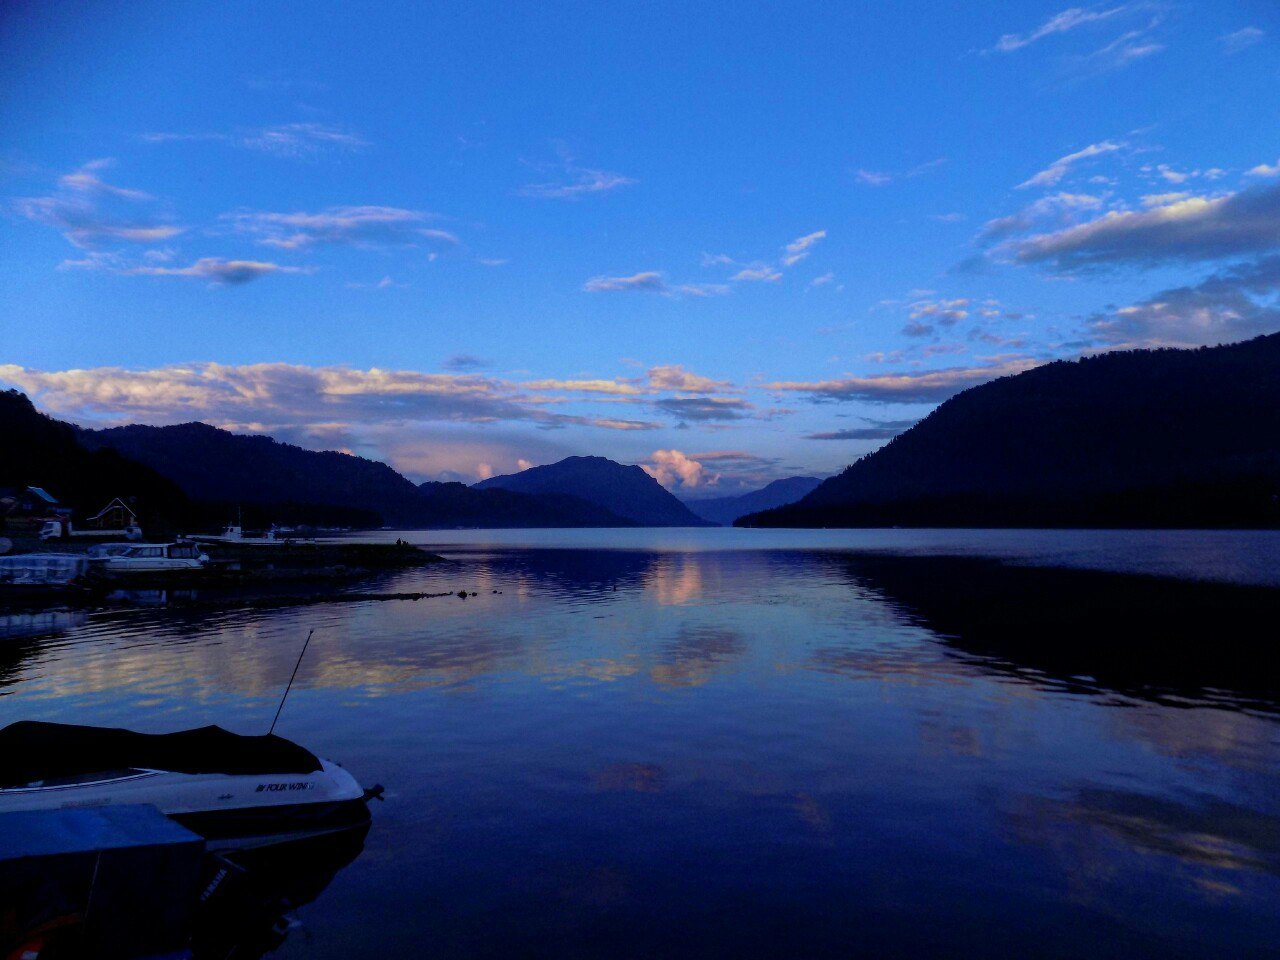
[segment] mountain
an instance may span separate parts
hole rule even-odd
[[[690,510],[704,519],[724,525],[730,525],[741,516],[794,503],[815,489],[822,481],[818,477],[796,476],[773,481],[761,489],[737,496],[684,501]]]
[[[419,485],[421,521],[425,526],[441,528],[454,527],[510,528],[551,527],[626,527],[637,525],[602,507],[576,496],[556,493],[528,494],[500,488],[478,489],[455,482],[429,482]]]
[[[222,522],[243,504],[246,517],[258,517],[264,522],[304,522],[364,526],[385,524],[419,527],[525,527],[628,526],[634,523],[587,499],[563,493],[524,493],[503,489],[477,490],[458,483],[427,483],[417,486],[383,463],[343,453],[310,451],[263,436],[238,435],[199,422],[163,427],[137,425],[79,433],[86,445],[128,455],[176,482],[192,499],[220,504]]]
[[[420,497],[414,484],[385,464],[344,453],[310,451],[263,436],[239,435],[198,422],[162,427],[136,425],[80,432],[81,441],[93,449],[112,449],[147,466],[175,482],[192,499],[267,507],[279,522],[304,517],[325,517],[311,522],[342,522],[342,517],[366,517],[366,523],[417,524]]]
[[[516,474],[493,477],[472,486],[476,490],[504,489],[526,494],[568,494],[593,503],[635,524],[643,526],[708,526],[708,522],[697,516],[638,466],[626,466],[602,457],[570,457],[553,464],[531,468]]]
[[[115,497],[132,498],[141,522],[148,527],[172,528],[192,521],[197,509],[178,486],[154,470],[110,449],[91,450],[80,442],[75,427],[38,412],[28,398],[19,391],[0,391],[0,437],[4,437],[4,454],[0,459],[0,487],[41,486],[75,510],[77,517],[95,513]]]
[[[942,404],[929,417],[825,482],[796,504],[741,518],[739,526],[1009,526],[1268,527],[1280,525],[1280,333],[1236,344],[1199,349],[1122,351],[1054,363],[966,390]]]

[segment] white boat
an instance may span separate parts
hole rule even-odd
[[[381,786],[367,791],[341,765],[319,758],[291,741],[272,735],[246,737],[212,726],[166,734],[144,734],[126,730],[20,720],[0,730],[0,813],[113,804],[149,804],[207,839],[210,849],[253,847],[303,835],[319,836],[369,821],[368,800],[382,794]]]
[[[51,590],[73,588],[82,582],[89,570],[89,559],[81,554],[33,553],[7,556],[0,556],[0,587],[25,590]]]
[[[140,574],[183,573],[203,570],[210,558],[200,550],[197,544],[187,541],[161,544],[100,544],[95,556],[90,559],[95,570],[111,576]]]
[[[277,530],[274,526],[268,529],[263,536],[245,536],[242,526],[232,524],[225,527],[220,534],[192,534],[190,539],[206,543],[223,544],[241,546],[283,546],[288,544],[315,543],[313,539],[305,539],[279,535]]]

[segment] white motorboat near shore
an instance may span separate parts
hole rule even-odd
[[[102,544],[92,549],[90,562],[95,571],[111,576],[125,576],[143,574],[177,574],[200,571],[209,563],[209,557],[201,551],[198,545],[188,540],[163,544],[141,543]]]
[[[166,734],[146,734],[125,730],[20,720],[0,730],[0,813],[115,804],[149,804],[205,838],[212,849],[240,848],[273,843],[282,838],[326,834],[369,821],[367,800],[381,794],[380,786],[367,791],[340,765],[318,757],[296,744],[274,735],[254,736],[239,735],[214,726]]]

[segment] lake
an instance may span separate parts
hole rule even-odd
[[[335,603],[303,608],[185,611],[147,594],[139,608],[0,616],[0,721],[44,719],[161,731],[217,723],[239,732],[265,732],[308,629],[316,632],[276,731],[388,788],[363,845],[327,866],[298,865],[314,881],[272,956],[593,957],[1276,957],[1280,951],[1280,679],[1274,665],[1280,578],[1280,534],[1223,532],[937,531],[744,531],[716,530],[380,532],[425,545],[451,562],[349,585],[355,591],[472,593],[414,601]]]

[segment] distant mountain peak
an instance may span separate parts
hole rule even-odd
[[[622,464],[601,456],[571,456],[552,464],[533,467],[515,474],[493,477],[473,485],[478,490],[500,488],[527,494],[564,494],[574,496],[597,505],[633,523],[645,526],[707,526],[708,522],[697,516],[639,466]]]
[[[795,476],[775,480],[757,490],[734,496],[685,501],[687,506],[700,517],[716,523],[730,525],[740,517],[756,512],[787,505],[796,502],[813,490],[822,482],[821,478],[809,476]]]

